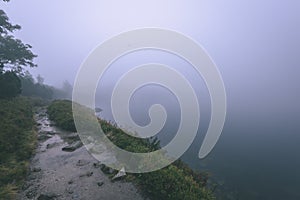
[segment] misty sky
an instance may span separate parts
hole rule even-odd
[[[1,8],[6,12],[12,22],[22,25],[22,30],[14,35],[33,46],[33,51],[39,56],[35,61],[39,67],[30,71],[35,75],[40,74],[45,78],[46,83],[58,86],[66,79],[73,83],[77,71],[83,61],[96,46],[105,40],[115,35],[128,30],[144,27],[157,27],[175,30],[192,37],[204,47],[216,63],[223,77],[229,101],[229,109],[256,114],[256,110],[260,109],[260,114],[274,112],[275,116],[279,111],[286,114],[299,113],[300,92],[300,58],[299,54],[300,42],[300,1],[296,0],[244,0],[182,1],[171,0],[161,1],[157,0],[145,1],[108,1],[92,0],[88,1],[80,0],[45,0],[41,1],[25,0],[12,0],[8,3],[0,3]]]

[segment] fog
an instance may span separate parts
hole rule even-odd
[[[41,74],[45,79],[46,83],[53,85],[59,85],[66,79],[73,83],[77,71],[83,61],[96,46],[115,35],[128,30],[144,27],[160,27],[175,30],[185,34],[203,45],[218,66],[223,77],[229,98],[234,101],[234,108],[242,112],[250,111],[257,115],[256,109],[274,112],[299,109],[299,82],[298,77],[300,73],[298,51],[300,44],[300,15],[298,11],[300,7],[299,1],[243,1],[190,1],[186,2],[180,1],[150,1],[146,2],[136,1],[123,2],[117,1],[91,1],[87,2],[82,0],[73,1],[69,0],[61,1],[29,1],[12,1],[8,3],[1,3],[1,7],[6,11],[11,21],[22,26],[22,30],[16,33],[17,37],[33,46],[33,51],[39,56],[35,61],[39,67],[30,71],[35,75]]]
[[[219,68],[225,85],[228,101],[228,113],[224,133],[221,138],[221,144],[215,152],[221,152],[234,147],[226,145],[236,136],[239,142],[234,142],[235,147],[230,152],[241,149],[251,152],[257,143],[263,146],[263,142],[276,144],[274,148],[286,148],[285,153],[276,154],[281,157],[291,154],[297,157],[300,128],[299,122],[300,118],[300,58],[299,54],[300,44],[300,1],[296,0],[281,1],[277,0],[251,0],[238,1],[230,0],[224,1],[220,0],[206,1],[201,0],[181,1],[176,0],[160,1],[156,0],[148,1],[105,1],[93,0],[89,1],[77,0],[51,0],[35,1],[31,0],[21,1],[13,0],[8,3],[0,3],[1,8],[6,12],[12,22],[22,26],[22,30],[14,35],[33,46],[33,52],[39,56],[35,60],[39,67],[29,70],[34,76],[40,74],[44,77],[47,84],[58,86],[65,80],[73,83],[80,65],[93,49],[106,40],[122,32],[138,28],[149,27],[165,28],[178,31],[192,38],[203,46]],[[106,90],[101,94],[108,94],[116,80],[131,66],[149,62],[163,62],[182,70],[191,81],[193,86],[201,92],[196,94],[200,100],[202,95],[208,95],[201,77],[194,75],[193,71],[187,68],[191,67],[164,53],[154,52],[144,52],[131,55],[115,63],[100,83],[98,87]],[[100,107],[108,107],[108,96],[104,95],[103,102],[99,102]],[[165,102],[173,101],[174,105],[178,105],[176,101],[165,97]],[[148,106],[154,102],[150,100],[143,103]],[[210,104],[205,100],[202,107],[206,107]],[[157,96],[163,96],[159,88]],[[208,120],[210,116],[204,116],[204,121]],[[141,94],[135,100],[142,99]],[[265,152],[261,155],[273,155]],[[284,136],[278,140],[278,135]],[[145,124],[142,120],[139,124]],[[294,141],[292,144],[286,141]],[[141,108],[142,112],[147,112]]]

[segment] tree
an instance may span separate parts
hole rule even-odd
[[[20,40],[15,38],[12,34],[14,31],[22,29],[20,25],[14,25],[9,22],[9,19],[4,11],[0,9],[0,98],[9,98],[17,96],[21,93],[21,81],[17,75],[21,75],[24,71],[24,67],[28,66],[33,67],[37,66],[33,63],[33,59],[37,56],[32,53],[30,49],[33,48],[29,44],[25,44]],[[8,2],[10,0],[3,0],[4,2]]]
[[[45,84],[44,83],[44,78],[39,74],[37,77],[37,83],[41,85]]]
[[[66,98],[70,99],[72,96],[73,87],[66,79],[63,83],[62,90],[65,94]]]
[[[39,97],[45,99],[52,99],[53,95],[53,92],[54,88],[49,86],[42,83],[44,79],[39,75],[37,79],[38,79],[38,82],[36,82],[30,73],[26,72],[23,76],[20,77],[22,85],[22,93],[20,93],[24,96]]]
[[[18,74],[22,73],[24,71],[24,67],[28,66],[30,67],[34,67],[37,65],[33,63],[33,59],[37,56],[31,52],[32,45],[31,47],[29,44],[25,44],[20,40],[15,38],[12,34],[14,31],[22,29],[19,25],[14,25],[9,22],[9,19],[4,11],[0,9],[0,72],[6,71],[8,70],[13,71]],[[3,1],[9,1],[5,0]]]
[[[16,96],[20,94],[21,92],[21,81],[17,75],[14,72],[8,71],[4,73],[0,72],[0,98],[11,98]]]

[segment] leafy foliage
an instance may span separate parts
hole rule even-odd
[[[37,56],[31,52],[32,45],[31,47],[29,44],[25,44],[20,40],[15,38],[12,34],[14,31],[22,29],[21,28],[21,26],[17,25],[12,25],[9,21],[9,19],[6,14],[3,10],[0,10],[0,72],[6,70],[4,69],[9,69],[18,73],[22,73],[24,69],[25,66],[33,67],[37,66],[33,63],[33,59]]]
[[[16,192],[16,188],[22,181],[26,175],[28,167],[28,161],[33,152],[33,150],[35,147],[36,135],[33,129],[33,120],[32,105],[29,99],[19,97],[11,100],[0,100],[0,153],[0,199],[12,199]]]
[[[154,172],[138,174],[131,174],[126,178],[129,180],[135,181],[145,194],[151,199],[158,200],[162,199],[167,200],[210,200],[215,199],[211,190],[206,187],[207,175],[204,173],[198,173],[193,171],[186,165],[180,161],[176,161],[176,162],[163,169]],[[116,145],[125,150],[133,152],[150,152],[160,148],[159,141],[156,139],[143,139],[130,136],[114,124],[101,119],[99,119],[102,129],[109,139]],[[48,108],[48,112],[51,119],[59,126],[67,130],[74,131],[75,127],[72,114],[72,102],[65,100],[56,100]]]
[[[14,72],[8,71],[4,73],[1,73],[0,71],[0,98],[10,98],[15,97],[21,93],[21,82],[17,75]]]
[[[22,93],[20,93],[24,96],[35,97],[39,97],[45,99],[52,99],[53,95],[53,92],[54,88],[50,86],[43,84],[40,79],[42,79],[39,75],[39,81],[36,83],[32,76],[28,73],[26,74],[25,72],[25,75],[21,76],[20,77],[22,85]]]

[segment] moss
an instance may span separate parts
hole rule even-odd
[[[137,174],[130,174],[127,176],[127,180],[135,182],[140,187],[144,194],[152,199],[177,200],[211,200],[215,198],[211,190],[206,187],[207,177],[207,173],[198,173],[192,170],[185,164],[179,160],[165,168],[154,172]],[[125,150],[133,152],[150,152],[160,148],[159,141],[156,139],[144,139],[133,137],[127,134],[121,129],[116,126],[116,125],[104,120],[99,119],[102,129],[109,139],[116,145]],[[75,127],[72,114],[72,102],[64,100],[64,101],[59,100],[53,102],[48,108],[48,112],[52,120],[59,126],[64,129],[74,131]]]

